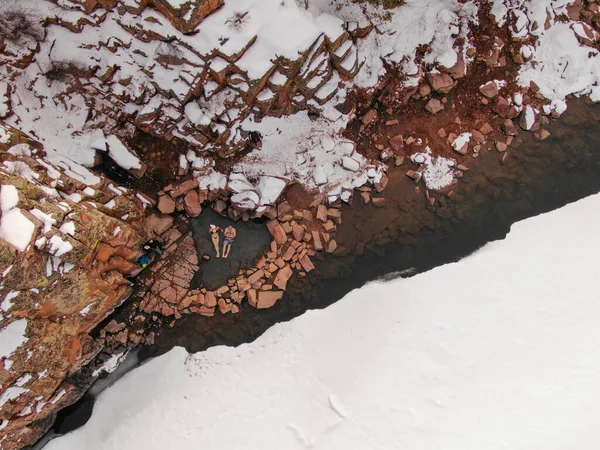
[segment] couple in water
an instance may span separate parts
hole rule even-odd
[[[237,234],[236,229],[230,225],[223,231],[224,239],[222,257],[226,258],[230,255],[231,247]],[[211,235],[211,239],[216,252],[216,256],[217,258],[221,257],[219,240],[221,239],[219,235],[221,228],[215,225],[211,224],[209,228],[209,231]]]

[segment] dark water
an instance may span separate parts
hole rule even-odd
[[[239,314],[217,315],[213,318],[191,315],[176,321],[172,328],[164,327],[156,338],[154,346],[142,348],[139,354],[141,360],[159,355],[178,345],[194,353],[216,345],[237,345],[253,341],[273,324],[291,319],[310,309],[324,308],[340,299],[350,291],[378,278],[408,277],[446,263],[459,260],[491,241],[504,238],[514,222],[561,207],[569,203],[600,191],[600,107],[581,100],[569,102],[569,108],[562,118],[551,126],[552,137],[542,142],[536,141],[530,133],[522,133],[523,143],[517,148],[510,148],[505,155],[491,151],[468,161],[469,170],[454,189],[457,195],[451,198],[438,196],[434,207],[428,206],[423,190],[415,192],[415,185],[399,170],[390,173],[390,182],[385,192],[386,206],[380,209],[364,204],[356,197],[353,207],[345,207],[343,213],[344,221],[335,235],[341,250],[337,255],[318,255],[314,258],[317,269],[303,278],[293,276],[283,299],[270,309],[259,311],[243,303]],[[466,273],[463,280],[456,280],[456,290],[470,279]],[[78,419],[65,419],[62,423],[79,423]],[[365,297],[365,314],[369,314],[368,305],[369,299]]]
[[[205,287],[209,289],[215,289],[227,283],[228,279],[238,275],[240,268],[248,269],[254,266],[270,245],[272,238],[265,224],[250,220],[246,222],[241,221],[235,222],[218,214],[211,209],[207,208],[197,217],[190,221],[200,261],[200,270],[192,283],[192,288]],[[215,250],[210,238],[209,227],[212,223],[224,230],[229,225],[234,226],[237,232],[237,236],[233,244],[228,259],[217,258]],[[222,253],[224,237],[221,232],[219,248]],[[203,260],[202,255],[207,255],[211,258],[207,261]]]

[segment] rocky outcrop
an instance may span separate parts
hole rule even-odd
[[[0,357],[0,419],[2,423],[0,438],[4,449],[16,449],[33,442],[44,433],[58,410],[76,400],[82,394],[81,389],[70,377],[92,361],[104,346],[91,335],[93,330],[131,294],[131,283],[124,278],[135,268],[144,232],[141,224],[145,214],[144,204],[135,193],[103,180],[90,187],[71,177],[42,157],[39,144],[14,131],[8,143],[0,146],[0,205],[2,212],[0,219],[0,338],[5,346]]]

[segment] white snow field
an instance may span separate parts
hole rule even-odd
[[[600,331],[597,323],[600,312],[600,243],[597,224],[600,219],[600,194],[547,214],[516,223],[505,240],[491,243],[468,258],[407,279],[366,285],[325,310],[311,311],[294,320],[274,326],[253,343],[234,348],[216,347],[191,356],[179,347],[133,371],[100,396],[88,425],[49,444],[48,449],[255,449],[259,450],[328,449],[478,450],[597,449],[600,438],[600,357]]]

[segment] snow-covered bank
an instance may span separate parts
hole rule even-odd
[[[254,343],[235,348],[217,347],[193,356],[178,348],[128,375],[100,397],[91,420],[84,428],[50,443],[49,449],[110,448],[199,448],[291,449],[309,447],[327,449],[401,448],[406,449],[531,449],[596,448],[600,433],[596,425],[600,417],[596,399],[600,395],[597,323],[599,283],[597,273],[600,251],[596,225],[600,216],[600,195],[596,195],[548,214],[517,223],[504,241],[492,243],[467,259],[408,279],[372,284],[354,292],[326,310],[310,312],[292,322],[276,325]]]

